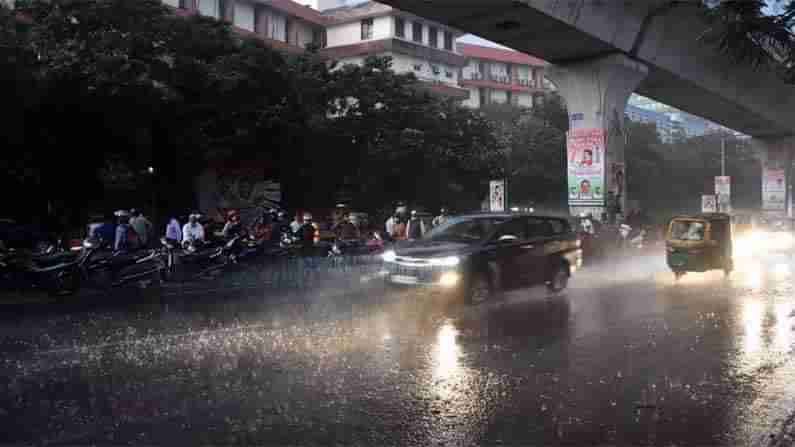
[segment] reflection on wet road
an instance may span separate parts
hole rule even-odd
[[[540,291],[515,293],[478,307],[464,308],[406,291],[385,293],[380,284],[276,299],[253,289],[234,289],[180,298],[140,298],[140,304],[57,309],[2,320],[0,346],[4,353],[0,374],[0,427],[12,427],[0,435],[0,442],[45,441],[73,443],[217,444],[326,445],[335,443],[369,445],[541,445],[558,444],[747,445],[759,442],[795,408],[795,366],[792,361],[793,325],[793,269],[789,259],[745,260],[728,281],[721,274],[689,275],[677,284],[659,256],[629,260],[580,272],[565,297],[547,300]]]

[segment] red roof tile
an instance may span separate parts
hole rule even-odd
[[[547,66],[548,63],[540,59],[516,51],[471,44],[461,43],[457,43],[458,52],[467,57],[480,59],[493,60],[515,64],[537,66]]]
[[[321,13],[307,6],[305,6],[291,0],[270,0],[266,3],[274,8],[291,15],[302,19],[308,22],[318,25],[326,25],[327,19]]]

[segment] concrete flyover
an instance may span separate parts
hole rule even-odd
[[[550,76],[579,122],[572,121],[572,127],[602,128],[607,136],[606,159],[623,162],[623,138],[609,138],[622,132],[624,110],[629,94],[636,92],[754,137],[767,155],[763,158],[790,167],[795,133],[795,87],[785,84],[773,73],[737,64],[700,38],[709,27],[702,15],[702,2],[697,0],[378,0],[395,7],[446,24],[543,59],[553,64]]]

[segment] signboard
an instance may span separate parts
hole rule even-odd
[[[505,212],[505,180],[494,180],[490,182],[490,193],[489,195],[490,211],[495,212]]]
[[[718,209],[721,212],[726,213],[731,212],[731,176],[715,176],[715,193],[717,197]]]
[[[715,176],[715,195],[722,195],[731,196],[731,176]]]
[[[767,211],[786,211],[785,196],[786,198],[785,169],[779,169],[765,168],[763,171],[763,209]]]
[[[715,195],[702,195],[702,212],[707,213],[712,213],[717,212],[717,203]]]
[[[605,168],[605,138],[603,129],[577,129],[571,130],[567,133],[568,197],[569,206],[605,206],[605,190],[604,186]]]

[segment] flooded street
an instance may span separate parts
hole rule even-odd
[[[387,291],[378,281],[362,282],[352,272],[344,282],[322,285],[311,293],[276,295],[253,285],[196,286],[192,289],[137,290],[131,297],[109,296],[74,304],[4,305],[0,334],[0,427],[1,443],[125,444],[396,445],[766,445],[795,408],[795,366],[792,355],[794,317],[793,264],[786,258],[742,262],[729,280],[722,273],[690,274],[676,284],[662,257],[651,255],[578,271],[564,297],[546,299],[543,290],[513,293],[480,306],[462,308],[437,297],[409,291]]]

